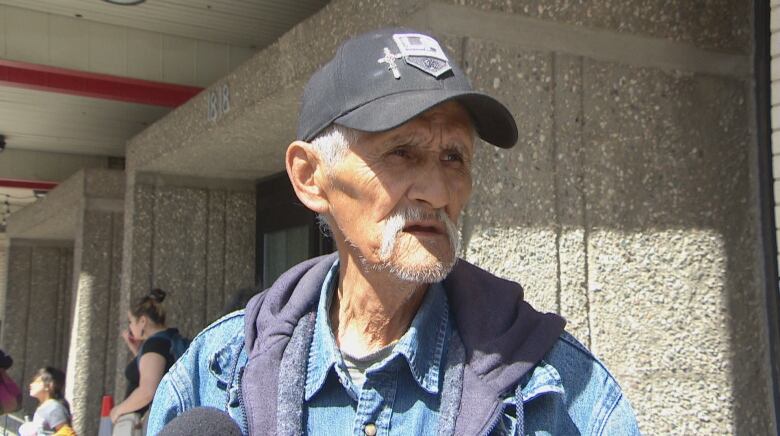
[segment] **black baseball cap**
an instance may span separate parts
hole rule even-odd
[[[438,104],[453,100],[459,102],[469,112],[478,135],[485,141],[502,148],[512,148],[518,139],[517,127],[512,115],[504,105],[492,97],[473,90],[467,76],[432,36],[411,29],[401,28],[386,28],[362,34],[345,42],[338,48],[334,57],[311,77],[304,90],[299,118],[297,138],[308,142],[333,123],[365,132],[381,132],[397,127]]]

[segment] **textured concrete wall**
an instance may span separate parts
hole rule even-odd
[[[18,384],[26,387],[37,369],[44,366],[54,366],[64,370],[66,365],[70,332],[71,301],[72,247],[60,242],[12,240],[9,247],[7,292],[1,347],[14,358],[14,365],[8,373]],[[37,404],[35,400],[25,395],[23,412],[18,413],[32,415]]]
[[[80,171],[75,174],[60,184],[44,198],[33,203],[13,213],[8,220],[7,233],[12,238],[60,240],[73,240],[84,193],[84,171]]]
[[[441,2],[464,5],[474,9],[553,21],[573,26],[607,30],[618,34],[639,35],[674,41],[690,43],[703,48],[746,53],[751,49],[751,2],[736,0],[709,0],[704,8],[700,3],[684,1],[660,2],[650,2],[638,0],[615,2],[604,0],[577,2],[534,0],[505,1],[497,0],[450,0]]]
[[[755,198],[753,119],[751,115],[751,53],[750,1],[718,0],[704,6],[699,2],[592,1],[576,2],[459,0],[449,2],[340,0],[331,3],[214,86],[230,85],[232,110],[215,121],[205,123],[206,97],[192,100],[132,140],[128,148],[129,169],[195,175],[258,177],[283,169],[283,146],[293,139],[298,96],[308,75],[330,58],[336,45],[349,36],[380,25],[410,24],[443,36],[447,47],[461,60],[476,86],[508,103],[520,127],[521,144],[509,152],[483,146],[477,153],[474,197],[463,219],[465,258],[525,285],[529,299],[541,308],[560,312],[570,320],[568,328],[604,360],[622,384],[646,433],[761,434],[772,432],[761,292]],[[158,202],[165,211],[172,200],[154,190],[138,187],[133,225],[150,230]],[[132,235],[133,255],[156,250]],[[143,279],[156,262],[129,263]],[[203,204],[203,195],[188,193],[192,200]]]
[[[503,98],[517,115],[523,138],[520,149],[508,151],[481,149],[474,202],[466,216],[467,257],[503,276],[525,283],[530,299],[542,307],[562,313],[569,321],[569,328],[607,362],[636,406],[642,428],[649,432],[766,434],[770,425],[768,405],[767,376],[757,266],[754,191],[750,170],[752,146],[748,80],[744,76],[700,74],[681,64],[675,69],[624,56],[609,45],[601,46],[603,59],[573,55],[567,49],[535,50],[508,43],[506,38],[466,38],[462,41],[475,85]],[[717,26],[718,16],[693,14],[682,3],[678,12],[632,8],[661,21],[688,19],[669,29],[669,39],[693,42],[700,47],[747,51],[749,11],[745,4],[723,5],[735,14]],[[613,16],[612,29],[647,28],[651,19],[632,24],[636,16]],[[626,40],[637,45],[638,57],[658,41]],[[705,34],[692,32],[704,22],[714,24]],[[744,361],[745,354],[759,358]]]
[[[755,210],[747,207],[753,200],[750,172],[750,136],[745,82],[729,78],[676,74],[554,54],[514,53],[486,44],[468,41],[475,54],[472,63],[482,85],[498,76],[508,89],[504,99],[517,105],[513,112],[529,115],[521,122],[529,134],[518,151],[480,150],[474,202],[467,213],[467,257],[499,274],[523,283],[531,300],[541,307],[562,313],[569,321],[568,328],[602,358],[620,381],[636,407],[643,427],[706,434],[728,432],[763,434],[768,432],[768,410],[754,404],[765,404],[768,397],[761,333],[755,225]],[[489,65],[494,58],[518,60],[525,78],[531,69],[531,86],[516,84]],[[762,359],[741,359],[748,353]],[[722,408],[724,400],[735,407]],[[489,70],[480,76],[480,66]]]
[[[81,434],[96,434],[100,415],[101,397],[106,394],[116,395],[114,388],[117,347],[124,346],[119,334],[120,326],[126,326],[125,318],[118,310],[120,286],[123,221],[123,212],[85,209],[75,243],[74,272],[78,275],[75,281],[76,291],[73,322],[73,332],[68,369],[70,398],[74,415],[74,428]]]
[[[755,189],[751,171],[754,142],[751,133],[749,81],[746,77],[708,74],[605,60],[508,44],[501,38],[461,38],[464,59],[476,87],[487,91],[509,104],[519,123],[522,141],[516,150],[479,149],[474,198],[464,218],[466,258],[500,275],[524,283],[529,299],[539,307],[565,315],[569,329],[603,359],[621,383],[637,411],[642,429],[648,433],[767,434],[771,429],[766,351],[762,322],[760,274],[757,247]],[[688,31],[664,37],[687,39],[701,46],[746,52],[749,9],[733,1],[727,8],[736,14],[709,35],[698,34],[701,23],[718,23],[718,17],[689,14]],[[649,25],[648,20],[632,24],[633,17],[614,16],[614,27],[624,29]],[[680,11],[643,11],[653,17],[686,16],[687,6],[680,5]],[[544,7],[545,15],[560,21],[580,20]]]
[[[160,287],[168,293],[164,303],[168,316],[167,325],[179,328],[184,335],[191,337],[220,316],[226,300],[237,288],[254,285],[255,251],[255,199],[253,183],[200,179],[186,179],[152,175],[133,175],[126,201],[128,213],[125,220],[123,292],[119,306],[121,314],[125,314],[132,302],[147,294],[152,287]],[[125,392],[125,381],[122,372],[128,357],[126,347],[117,349],[116,392]]]
[[[6,288],[7,288],[8,254],[9,242],[5,232],[0,235],[0,315],[5,316]],[[2,337],[2,330],[5,326],[5,322],[4,318],[0,318],[0,337]]]

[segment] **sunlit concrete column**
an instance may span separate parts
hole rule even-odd
[[[121,327],[127,323],[117,309],[120,288],[123,217],[124,174],[120,172],[104,173],[98,174],[87,173],[85,188],[86,194],[84,208],[76,229],[74,264],[74,278],[75,294],[72,338],[68,362],[69,392],[73,400],[74,426],[80,434],[92,434],[97,430],[100,414],[101,397],[106,394],[116,395],[114,385],[116,349],[124,345],[119,335]]]
[[[79,434],[96,433],[99,416],[101,395],[113,393],[116,349],[118,343],[120,319],[115,305],[119,294],[124,197],[124,173],[118,170],[86,169],[75,174],[49,193],[47,197],[15,213],[9,222],[8,231],[12,237],[9,255],[9,275],[6,311],[9,324],[27,326],[17,334],[7,327],[3,329],[3,342],[12,350],[21,350],[24,356],[24,378],[42,364],[51,364],[67,370],[66,394],[74,416],[74,427]],[[68,275],[53,275],[51,265],[59,265]],[[56,357],[45,363],[42,349],[49,350]],[[16,303],[29,309],[25,312],[15,310]],[[57,240],[62,247],[51,247],[51,240]],[[48,338],[41,345],[38,336]],[[24,337],[25,347],[17,344]],[[42,324],[50,319],[48,327]]]
[[[8,261],[9,241],[7,236],[4,232],[0,234],[0,316],[4,317],[0,319],[0,338],[2,338],[2,328],[4,324],[6,293],[8,270]]]

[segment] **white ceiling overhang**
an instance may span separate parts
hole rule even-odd
[[[266,47],[298,23],[323,7],[328,0],[152,0],[133,6],[121,6],[98,0],[0,0],[0,135],[4,135],[8,152],[0,154],[0,200],[19,198],[12,210],[32,199],[32,190],[16,188],[19,174],[27,175],[27,181],[59,182],[64,179],[63,172],[50,164],[59,160],[67,167],[83,163],[105,167],[107,156],[124,157],[127,140],[167,114],[175,106],[164,100],[145,100],[102,92],[124,81],[135,81],[150,89],[174,90],[187,87],[193,95],[225,76],[252,56],[256,50]],[[81,80],[87,77],[87,85],[99,91],[90,93],[67,81],[69,76]],[[61,76],[56,80],[37,80],[39,71],[49,68]],[[8,72],[17,67],[16,76]],[[3,207],[0,217],[8,214]]]
[[[38,66],[91,74],[145,81],[165,85],[204,88],[224,76],[251,56],[256,48],[265,47],[297,23],[322,7],[326,2],[322,0],[297,1],[241,0],[152,0],[133,6],[120,6],[97,0],[0,0],[0,61],[20,63],[29,69],[21,74],[32,76]],[[12,149],[109,156],[123,156],[125,141],[167,113],[171,106],[118,99],[111,100],[73,95],[60,96],[61,89],[20,89],[18,81],[4,80],[0,64],[0,133],[6,136],[7,148]]]

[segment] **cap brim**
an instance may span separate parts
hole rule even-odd
[[[395,128],[435,106],[444,102],[454,100],[462,104],[471,116],[478,136],[487,142],[502,148],[511,148],[516,144],[518,137],[517,127],[514,118],[504,105],[488,95],[471,91],[427,90],[423,91],[403,92],[382,97],[365,104],[334,120],[334,123],[358,130],[370,132],[381,132]]]

